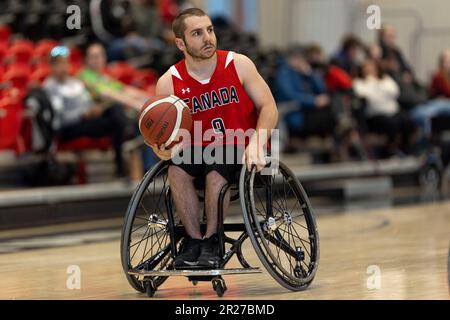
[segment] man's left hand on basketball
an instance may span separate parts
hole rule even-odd
[[[167,149],[164,144],[159,145],[151,145],[151,147],[156,155],[162,160],[169,160],[176,154],[181,150],[182,143],[178,143],[171,148]]]

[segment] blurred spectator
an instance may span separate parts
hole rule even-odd
[[[115,153],[116,174],[119,176],[125,176],[124,164],[122,154],[123,131],[125,118],[121,107],[116,105],[106,108],[100,103],[94,103],[84,85],[81,81],[69,75],[70,69],[70,64],[68,58],[70,50],[66,47],[59,46],[52,49],[50,61],[51,75],[44,81],[44,87],[49,97],[54,110],[57,123],[56,127],[58,136],[62,141],[66,141],[82,137],[89,137],[96,138],[106,136],[111,136]]]
[[[126,1],[117,2],[112,0],[90,0],[89,6],[90,20],[94,34],[105,44],[115,38],[124,36],[123,25],[127,12]]]
[[[445,49],[440,55],[438,69],[433,76],[431,85],[430,90],[430,96],[434,98],[437,97],[441,97],[450,98],[450,49]]]
[[[105,49],[101,43],[91,43],[86,50],[86,67],[78,73],[78,77],[83,81],[85,85],[91,93],[95,100],[107,103],[115,102],[132,108],[139,111],[143,103],[149,99],[148,93],[128,85],[122,83],[113,79],[108,75]]]
[[[328,92],[343,91],[347,91],[352,89],[352,80],[348,73],[337,65],[327,63],[327,59],[321,47],[315,44],[311,44],[305,48],[305,55],[308,62],[314,71],[319,73],[325,80],[326,88]]]
[[[157,3],[156,5],[157,0],[135,0],[131,2],[131,13],[134,23],[135,21],[137,31],[140,35],[144,37],[149,38],[157,37],[161,32],[161,19],[158,12]]]
[[[399,87],[400,92],[398,98],[399,103],[402,111],[409,111],[419,104],[424,103],[427,99],[427,93],[424,87],[422,87],[414,75],[414,73],[404,58],[400,50],[396,45],[396,35],[394,27],[386,24],[379,32],[379,42],[382,53],[381,65],[384,71],[396,82]]]
[[[123,60],[142,55],[152,50],[162,50],[165,46],[163,42],[157,38],[159,31],[159,21],[157,13],[152,1],[133,1],[93,0],[90,3],[90,15],[93,32],[102,43],[107,44],[107,55],[109,61]]]
[[[142,36],[137,32],[137,28],[134,22],[130,20],[130,22],[124,30],[125,35],[122,37],[114,39],[108,42],[107,49],[108,61],[116,61],[118,60],[123,61],[135,57],[144,55],[155,50],[160,51],[164,49],[166,44],[157,38],[147,38]]]
[[[377,62],[377,63],[381,63],[382,57],[382,50],[380,46],[376,43],[372,43],[367,46],[367,58],[369,58]]]
[[[106,106],[123,107],[119,104],[126,101],[126,105],[135,110],[140,110],[144,102],[149,99],[148,94],[134,87],[125,85],[110,78],[107,74],[107,66],[105,49],[101,43],[93,43],[86,49],[86,68],[79,73],[79,77],[85,84],[90,91],[92,96],[96,102]],[[145,171],[156,162],[156,158],[151,148],[144,147],[142,155]],[[126,120],[124,131],[125,138],[134,138],[140,134],[136,122],[132,123]],[[138,165],[135,162],[131,167],[135,169]]]
[[[411,74],[411,69],[409,65],[404,58],[403,54],[397,46],[396,41],[396,32],[395,28],[391,25],[384,25],[380,30],[378,35],[379,37],[379,44],[381,48],[382,52],[382,59],[384,60],[394,58],[398,66],[399,71],[404,77],[407,73]]]
[[[346,159],[351,156],[353,156],[358,159],[362,159],[366,157],[362,144],[357,123],[361,118],[361,113],[358,106],[355,102],[352,84],[352,79],[348,73],[337,65],[327,63],[325,55],[321,47],[312,43],[305,50],[307,60],[315,71],[322,74],[325,80],[327,91],[330,97],[330,107],[334,115],[336,122],[334,130],[336,153],[340,160]]]
[[[367,121],[366,119],[368,131],[388,136],[388,145],[387,156],[391,156],[397,153],[400,146],[403,152],[409,152],[408,148],[409,144],[409,137],[414,128],[409,119],[401,114],[397,99],[399,95],[399,87],[391,77],[383,74],[379,65],[373,59],[367,59],[362,66],[362,77],[354,80],[354,89],[356,94],[360,97],[365,99],[367,103],[366,113]],[[399,145],[398,138],[402,138]]]
[[[450,73],[450,49],[446,49],[441,54],[439,58],[437,70],[433,77],[430,90],[432,97],[436,98],[418,106],[413,110],[411,115],[413,119],[420,127],[422,129],[424,138],[429,138],[431,135],[431,118],[440,115],[450,115],[450,79],[449,81]]]
[[[326,92],[326,87],[322,76],[311,68],[304,55],[303,48],[295,47],[290,49],[285,60],[281,64],[276,73],[274,83],[274,89],[275,97],[278,102],[294,102],[296,110],[287,113],[284,119],[291,134],[314,134],[325,135],[333,131],[334,125],[334,118],[329,107],[330,99]]]
[[[165,24],[171,24],[179,12],[180,12],[186,9],[193,7],[193,4],[188,0],[160,0],[158,1],[158,5],[159,13],[161,18]]]
[[[338,51],[333,57],[331,62],[337,65],[343,69],[349,74],[353,77],[356,77],[358,73],[358,69],[364,60],[365,56],[362,42],[356,37],[352,35],[347,35],[343,40],[341,48]]]

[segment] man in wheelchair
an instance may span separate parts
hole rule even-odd
[[[187,234],[186,240],[174,262],[175,269],[206,268],[217,268],[221,260],[217,233],[218,221],[218,205],[219,193],[224,185],[233,181],[237,171],[242,167],[242,159],[249,170],[254,165],[259,172],[265,165],[264,152],[263,148],[271,131],[277,125],[278,113],[274,99],[268,86],[262,78],[251,60],[246,56],[229,51],[217,50],[217,42],[211,20],[201,9],[191,8],[180,13],[173,22],[176,46],[184,53],[184,59],[170,68],[158,81],[155,95],[174,95],[184,100],[190,108],[195,126],[201,127],[201,140],[192,139],[188,147],[183,147],[183,152],[190,152],[191,156],[202,154],[201,160],[174,164],[173,159],[168,170],[168,177],[175,207]],[[200,227],[200,205],[194,182],[204,183],[205,197],[206,232],[202,235]],[[211,140],[216,142],[215,152],[221,151],[227,161],[217,161],[212,164],[202,156]],[[222,139],[228,130],[239,130],[254,132],[247,141],[239,144],[234,140]],[[179,144],[171,149],[154,145],[153,149],[160,159],[167,160],[172,159],[180,148]],[[224,213],[229,203],[230,197],[228,190],[224,203]],[[234,151],[231,163],[226,155]],[[205,139],[208,133],[213,139]]]

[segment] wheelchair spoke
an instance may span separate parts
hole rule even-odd
[[[144,237],[148,234],[146,233],[150,230],[149,229],[148,227],[145,232],[144,233],[144,234],[139,242],[131,246],[130,245],[130,250],[133,246],[137,245],[137,248],[136,246],[135,250],[130,259],[130,263],[132,261],[143,240],[144,240]],[[148,238],[147,236],[146,240]]]
[[[301,204],[297,201],[296,201],[294,206],[293,207],[289,212],[290,216],[294,216],[293,213],[295,208]],[[296,217],[304,216],[304,213],[302,209],[300,214],[295,216]]]
[[[143,254],[141,262],[143,262],[143,260],[144,260],[147,247],[148,243],[148,239],[147,241],[146,239],[144,248],[143,253]],[[153,241],[153,237],[150,238],[151,242],[154,242]],[[151,245],[152,248],[153,244],[153,243]],[[151,251],[151,248],[150,249]]]
[[[267,212],[266,208],[264,207],[264,203],[262,202],[258,192],[256,192],[256,196],[258,197],[259,202],[263,208],[263,212]]]
[[[164,230],[159,230],[157,231],[145,238],[144,237],[147,233],[147,231],[151,228],[148,228],[144,234],[144,235],[141,240],[140,240],[134,244],[129,247],[131,248],[137,245],[143,241],[149,238],[150,237],[151,237],[158,233],[166,231]]]
[[[159,238],[157,235],[158,247],[157,251],[156,249],[155,252],[151,255],[153,256],[157,253],[161,251],[163,246],[164,240],[168,235],[168,233],[164,233],[161,237],[162,237],[162,241],[160,243]],[[144,261],[145,257],[151,252],[154,246],[153,239],[152,237],[152,242],[151,246],[147,252],[144,251],[144,254],[142,259],[141,262]]]
[[[283,252],[284,252],[289,263],[290,271],[292,273],[294,268],[291,262],[291,258],[289,257],[287,252],[284,249]],[[288,236],[288,240],[287,244],[289,247],[290,239],[290,234],[288,233],[287,232]],[[282,237],[281,241],[280,239],[280,244],[283,243],[284,243],[284,237]],[[286,234],[285,230],[284,231]]]
[[[306,227],[300,224],[293,220],[292,222],[300,227],[304,228],[305,230],[309,230],[308,227]]]
[[[310,242],[305,240],[300,237],[295,229],[291,226],[290,226],[287,228],[293,229],[296,234],[297,238],[299,239],[302,244],[302,245],[308,254],[309,257],[311,257],[311,255],[307,248],[310,246],[311,246],[311,244]],[[294,237],[294,235],[292,232],[292,236]],[[307,244],[309,245],[305,245],[305,241]],[[295,241],[294,244],[295,246]]]
[[[135,233],[136,231],[146,226],[148,226],[147,222],[146,224],[142,224],[142,225],[136,228],[131,231],[131,234]],[[143,218],[137,217],[135,217],[146,221],[148,221],[148,220]]]
[[[291,263],[291,259],[289,257],[287,251],[289,250],[285,250],[281,247],[285,247],[285,246],[289,247],[284,240],[284,237],[286,233],[282,228],[283,234],[282,236],[279,232],[280,231],[277,231],[279,235],[279,236],[276,237],[272,236],[271,235],[267,242],[272,242],[273,246],[274,244],[278,253],[277,257],[280,264],[281,263],[282,265],[282,261],[280,257],[280,251],[284,251],[283,252],[286,256],[287,261],[288,259],[290,269],[291,269],[292,272],[293,267]]]

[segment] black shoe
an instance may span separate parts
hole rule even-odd
[[[180,249],[180,253],[178,255],[174,260],[173,265],[175,269],[184,269],[195,268],[198,264],[198,258],[200,254],[200,248],[202,240],[198,239],[194,239],[187,237],[184,241]]]
[[[198,258],[198,266],[200,267],[211,268],[216,269],[214,268],[219,268],[219,263],[220,265],[221,258],[219,254],[220,250],[220,246],[219,241],[217,234],[215,234],[210,237],[203,240],[201,246],[201,252]]]

